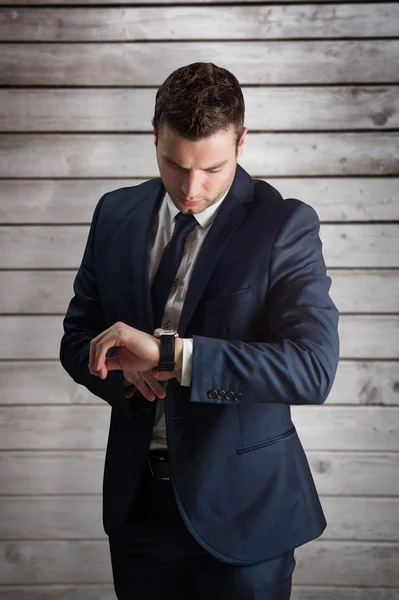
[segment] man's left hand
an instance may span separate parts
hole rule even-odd
[[[98,375],[102,379],[106,378],[108,371],[117,370],[143,372],[154,368],[158,365],[160,358],[160,340],[147,333],[139,330],[121,322],[117,322],[92,340],[90,344],[89,369],[92,375]],[[113,347],[118,347],[118,356],[112,357],[106,357],[107,351]]]

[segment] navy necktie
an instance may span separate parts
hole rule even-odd
[[[151,291],[154,320],[154,328],[162,327],[162,321],[165,307],[173,285],[183,255],[185,239],[198,223],[193,214],[186,214],[178,213],[175,218],[175,227],[171,239],[164,249],[152,286]]]

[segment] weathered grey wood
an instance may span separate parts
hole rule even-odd
[[[118,5],[125,4],[133,5],[137,4],[141,5],[154,4],[153,0],[132,0],[121,0],[123,1],[115,0],[79,0],[79,5],[82,6],[101,5],[105,4],[109,5],[116,4]],[[18,5],[29,5],[34,4],[35,6],[58,5],[60,4],[60,0],[18,0]],[[211,5],[216,3],[220,4],[231,3],[231,0],[205,0],[202,3],[200,0],[196,0],[191,3],[194,4],[203,4]],[[275,4],[275,0],[253,0],[242,0],[243,4],[249,3],[253,4],[254,3],[262,2],[262,4]],[[16,4],[15,0],[2,0],[2,6],[13,6]],[[76,4],[76,0],[63,0],[63,5]],[[177,0],[172,4],[187,4],[186,0]],[[168,4],[168,0],[159,0],[156,4]],[[298,0],[285,0],[285,3],[289,4],[298,2]],[[323,3],[335,3],[337,0],[327,0]],[[364,2],[364,0],[352,0],[355,2]]]
[[[399,220],[399,181],[396,177],[384,178],[369,178],[363,179],[358,177],[348,178],[342,176],[337,178],[322,177],[324,178],[303,178],[302,179],[271,177],[267,179],[270,184],[278,189],[284,198],[291,197],[296,197],[312,205],[318,213],[321,221],[370,221]]]
[[[2,600],[47,600],[55,598],[58,600],[116,600],[115,592],[112,584],[76,585],[70,585],[20,586],[0,586],[0,596]],[[396,596],[376,596],[365,596],[363,600],[397,600]],[[348,600],[358,600],[358,597],[348,597]],[[326,600],[333,600],[332,598],[325,596]],[[308,600],[301,596],[301,600]],[[338,600],[347,600],[343,597]]]
[[[69,405],[84,404],[104,405],[104,401],[91,393],[83,386],[76,384],[65,371],[57,359],[53,361],[12,361],[0,362],[0,404],[4,405],[55,404],[65,404]],[[398,361],[350,361],[340,360],[333,388],[327,401],[329,405],[399,405],[399,386]]]
[[[0,586],[0,595],[3,600],[47,600],[54,597],[58,600],[115,600],[115,593],[112,585],[102,584],[94,585],[62,585],[30,586]],[[399,600],[399,589],[343,587],[311,586],[300,586],[293,584],[292,589],[291,600]]]
[[[61,406],[26,406],[22,407],[14,406],[0,407],[0,449],[6,450],[15,449],[21,450],[34,449],[65,450],[104,449],[106,444],[110,417],[110,409],[108,404],[104,403],[104,406],[75,406],[71,407]],[[44,418],[47,422],[39,421]]]
[[[398,362],[381,362],[353,361],[340,360],[338,367],[336,376],[332,390],[327,401],[330,404],[344,404],[379,405],[397,405],[399,402],[399,377]]]
[[[57,598],[57,600],[115,600],[115,593],[113,584],[106,584],[58,585],[14,586],[0,586],[0,598],[3,600],[49,600],[49,598]],[[364,600],[399,600],[394,596],[365,596]],[[341,600],[347,600],[343,596]],[[358,600],[357,598],[353,597],[353,600]],[[305,600],[302,596],[300,600]],[[330,596],[325,599],[330,600]],[[348,600],[352,600],[352,597],[348,598]]]
[[[355,585],[397,587],[399,579],[399,572],[397,568],[399,557],[399,545],[386,543],[344,542],[327,542],[316,540],[297,549],[295,553],[297,561],[296,570],[294,574],[294,580],[298,584],[336,585],[337,581],[342,585]]]
[[[36,494],[100,494],[102,489],[102,477],[105,454],[104,450],[98,451],[30,451],[0,451],[0,471],[1,491],[3,495]],[[397,475],[399,467],[399,453],[368,452],[349,452],[306,451],[319,494],[349,496],[353,495],[368,496],[384,495],[389,496],[399,496],[399,479]]]
[[[399,127],[399,86],[361,86],[291,87],[278,88],[268,87],[242,88],[246,107],[245,124],[249,129],[275,131],[314,130],[377,129]],[[0,116],[0,130],[5,132],[66,131],[130,131],[151,132],[156,89],[20,89],[0,89],[0,105],[5,108]]]
[[[367,498],[355,497],[349,498],[337,497],[326,497],[322,496],[321,501],[328,525],[322,537],[326,540],[381,541],[399,541],[399,498]]]
[[[355,313],[390,313],[399,311],[399,271],[395,270],[377,270],[373,271],[345,270],[339,270],[329,269],[328,274],[332,280],[332,284],[330,290],[331,297],[337,306],[341,314],[346,312]]]
[[[4,41],[59,41],[114,41],[224,39],[228,40],[249,39],[329,38],[352,37],[357,38],[397,36],[397,24],[399,20],[399,8],[393,3],[362,5],[360,4],[283,6],[178,7],[136,8],[96,8],[89,10],[82,8],[35,9],[27,8],[1,8],[0,13],[0,38]]]
[[[145,181],[141,179],[125,179],[115,180],[99,179],[77,180],[6,180],[1,180],[0,193],[0,223],[26,223],[37,224],[90,223],[96,203],[104,193],[123,187],[137,185]],[[269,177],[266,181],[280,192],[283,197],[297,197],[314,207],[322,221],[382,221],[399,220],[399,178],[395,177],[351,177],[295,178]]]
[[[95,85],[148,86],[159,86],[169,73],[180,67],[183,55],[185,65],[196,61],[211,61],[233,72],[242,85],[247,84],[382,83],[396,83],[399,69],[399,40],[383,40],[282,41],[182,42],[126,43],[68,44],[50,43],[29,44],[13,43],[3,44],[0,56],[0,85],[73,85],[90,87]]]
[[[73,295],[73,283],[77,270],[72,271],[0,271],[0,313],[5,314],[10,313],[14,314],[23,313],[65,314],[70,300]]]
[[[105,535],[102,524],[102,499],[100,494],[95,496],[60,496],[20,497],[16,496],[0,497],[0,513],[2,517],[0,521],[0,539],[4,540],[53,539],[104,539]],[[368,500],[373,502],[374,498]]]
[[[0,256],[0,268],[78,268],[81,262],[88,233],[88,226],[76,226],[42,227],[32,226],[10,227],[0,227],[0,242],[3,252]]]
[[[144,179],[159,176],[153,137],[148,134],[74,134],[30,134],[4,134],[0,143],[0,177],[61,177],[140,177]],[[310,175],[397,175],[399,171],[399,132],[368,132],[364,133],[317,133],[247,134],[245,148],[239,163],[254,177]]]
[[[60,342],[63,334],[62,317],[27,316],[25,317],[0,317],[0,359],[58,359]]]
[[[0,314],[65,314],[70,300],[73,294],[73,283],[77,270],[65,271],[0,271]],[[327,274],[333,279],[330,294],[341,313],[364,313],[373,314],[398,312],[399,308],[399,270],[371,270],[365,271],[352,269],[348,270],[330,269]]]
[[[17,541],[0,543],[0,578],[6,584],[66,583],[70,582],[77,583],[109,583],[112,579],[108,544],[107,540],[89,541]],[[399,544],[376,542],[345,542],[316,540],[297,549],[295,555],[297,564],[294,576],[295,584],[315,584],[334,585],[338,576],[341,585],[356,585],[397,587],[399,583],[399,572],[396,567],[399,556]]]
[[[42,451],[0,452],[0,471],[1,491],[3,495],[12,494],[97,494],[102,492],[102,479],[105,455],[104,449],[100,451]],[[385,461],[384,476],[393,479],[393,474],[395,466],[394,459],[396,455],[387,455]],[[399,494],[399,484],[389,487]],[[377,481],[381,482],[382,478],[379,474]],[[357,454],[353,460],[358,461]],[[330,481],[330,487],[335,486]],[[338,473],[333,477],[337,479]]]
[[[399,358],[399,317],[379,316],[380,317],[358,316],[349,316],[341,315],[339,329],[340,338],[341,358],[377,358],[384,359]]]
[[[18,404],[92,404],[103,405],[104,401],[90,392],[83,386],[76,384],[63,368],[58,359],[53,361],[12,361],[0,362],[0,403],[9,405]],[[390,379],[384,381],[383,388],[387,387],[386,393],[390,395]]]
[[[386,588],[380,589],[376,588],[352,587],[337,586],[332,587],[322,586],[301,586],[293,584],[292,589],[292,600],[377,600],[399,600],[399,590]],[[111,599],[101,597],[99,600],[109,600]],[[40,600],[42,599],[34,597],[32,600]],[[8,600],[17,600],[12,597]],[[69,600],[69,598],[64,599]]]
[[[366,451],[353,454],[349,452],[336,451],[331,453],[323,451],[306,451],[307,456],[319,493],[324,494],[352,495],[365,496],[386,495],[399,496],[399,479],[397,475],[399,467],[399,454],[377,453]]]
[[[375,225],[330,225],[322,224],[320,231],[320,236],[323,243],[323,254],[327,262],[327,268],[345,267],[349,268],[366,267],[396,267],[399,259],[397,231],[395,224]]]
[[[4,250],[0,258],[0,268],[16,269],[47,268],[64,268],[77,269],[80,265],[88,233],[88,226],[61,226],[57,227],[27,226],[12,227],[0,226],[0,244]],[[338,225],[321,224],[320,235],[323,245],[323,253],[328,268],[356,267],[399,267],[398,241],[399,237],[399,227],[395,224],[367,225]]]
[[[64,406],[0,406],[0,448],[4,450],[68,450],[101,449],[105,448],[108,432],[110,413],[109,407],[105,402],[103,407],[86,405]],[[395,407],[378,408],[370,406],[354,407],[332,406],[326,405],[322,407],[298,406],[292,407],[292,417],[305,450],[347,450],[399,451],[399,409]]]
[[[54,496],[22,497],[16,496],[0,497],[0,540],[54,539],[101,539],[105,537],[102,524],[102,499],[100,494],[93,496]],[[323,540],[382,541],[397,541],[399,537],[399,498],[369,498],[329,496],[321,496],[321,501],[328,525],[322,536]]]
[[[20,8],[0,9],[0,40],[56,40],[57,44],[3,44],[0,60],[0,85],[49,85],[49,89],[6,88],[0,90],[0,131],[21,134],[0,139],[0,176],[17,179],[0,182],[0,225],[18,224],[14,232],[0,228],[0,263],[25,271],[0,271],[0,313],[20,316],[0,317],[0,360],[0,385],[0,444],[12,449],[0,452],[0,538],[19,539],[1,544],[0,579],[0,597],[9,600],[109,600],[114,599],[108,546],[101,524],[101,489],[109,406],[73,382],[58,362],[61,317],[23,317],[24,313],[63,314],[72,293],[72,281],[81,257],[94,207],[103,191],[158,175],[152,138],[149,133],[156,88],[181,61],[210,60],[231,69],[242,83],[264,86],[244,89],[249,136],[241,164],[255,177],[265,177],[285,195],[297,197],[314,206],[322,221],[399,221],[399,135],[399,87],[399,40],[298,41],[302,38],[397,36],[398,4],[375,3],[249,6],[172,6],[146,8],[121,5],[100,9],[103,0],[81,0],[94,9],[66,8],[70,0],[57,1],[58,9]],[[399,252],[397,225],[340,225],[323,223],[321,233],[325,258],[333,281],[331,293],[340,310],[341,360],[334,388],[324,407],[294,407],[293,416],[308,456],[329,525],[321,540],[298,549],[292,600],[399,600],[398,514],[399,490],[398,403],[399,393],[398,360],[379,360],[399,358],[399,307],[399,279],[397,275]],[[197,39],[197,29],[204,40],[219,38],[218,42],[169,43],[178,39]],[[49,178],[120,177],[121,181],[98,179],[53,181]],[[62,44],[65,40],[103,41],[99,44]],[[92,85],[132,86],[118,89],[92,89]],[[29,271],[48,268],[71,268],[65,272]],[[19,177],[48,178],[44,181],[18,181]],[[243,39],[270,39],[262,42],[232,42]],[[163,38],[166,43],[134,43]],[[36,4],[53,4],[55,0],[37,0]],[[132,88],[138,85],[153,86],[147,90]],[[393,407],[360,406],[381,403]],[[75,450],[36,450],[51,447]],[[86,87],[58,89],[56,85]],[[360,129],[370,133],[344,133]]]
[[[0,316],[0,358],[9,360],[18,359],[57,359],[59,354],[59,344],[63,334],[62,321],[62,316],[47,316],[36,315],[32,316]],[[390,359],[399,358],[399,316],[351,316],[341,315],[339,322],[339,329],[341,341],[340,358],[377,359]]]
[[[56,541],[30,541],[0,542],[0,579],[3,584],[70,583],[108,583],[112,582],[111,566],[109,556],[108,540],[95,541],[68,541],[64,540]]]
[[[0,268],[16,269],[47,268],[59,269],[64,268],[77,269],[81,262],[88,234],[88,226],[60,226],[55,227],[39,226],[0,226],[0,245],[4,251],[0,255]],[[323,254],[328,268],[356,267],[399,267],[399,259],[398,244],[399,240],[399,225],[390,224],[362,225],[343,224],[339,225],[321,224],[320,235],[323,244]]]

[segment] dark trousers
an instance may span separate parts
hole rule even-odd
[[[175,501],[171,482],[144,480],[138,496],[129,518],[119,532],[109,538],[110,550],[115,590],[118,600],[289,600],[291,591],[292,574],[296,563],[293,550],[265,562],[249,566],[240,566],[230,565],[215,558],[202,548],[194,539],[181,519]]]

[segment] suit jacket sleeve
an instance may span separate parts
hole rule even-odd
[[[275,236],[269,267],[269,282],[264,314],[269,335],[265,341],[249,342],[193,336],[193,365],[190,398],[191,402],[214,402],[218,403],[255,402],[295,404],[322,404],[326,399],[332,386],[339,358],[338,311],[329,295],[331,278],[327,275],[319,235],[320,224],[317,214],[311,206],[295,199],[288,199],[293,205]],[[234,391],[234,398],[215,398],[211,390]]]
[[[90,374],[88,367],[90,346],[90,341],[108,327],[103,312],[96,280],[95,247],[96,226],[105,194],[99,201],[95,209],[82,261],[73,285],[74,295],[70,303],[63,321],[64,333],[61,342],[59,355],[62,366],[76,382],[83,385],[96,395],[105,400],[111,405],[128,412],[127,401],[124,396],[123,371],[110,371],[104,380]]]

